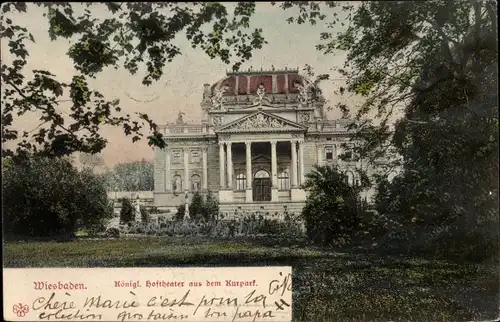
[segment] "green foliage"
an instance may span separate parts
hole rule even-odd
[[[316,47],[326,54],[345,51],[347,55],[344,66],[337,70],[347,82],[338,89],[339,94],[355,93],[366,98],[361,105],[350,107],[357,110],[354,139],[362,143],[356,147],[358,154],[373,165],[382,157],[387,160],[383,170],[388,171],[398,166],[403,172],[389,183],[383,174],[380,178],[377,208],[387,221],[401,223],[397,233],[406,236],[408,244],[424,244],[444,249],[452,238],[471,241],[475,246],[464,242],[452,252],[470,253],[485,247],[481,245],[498,243],[498,70],[497,5],[492,1],[465,1],[453,0],[444,2],[428,1],[365,1],[355,5],[343,3],[327,3],[323,5],[344,9],[348,22],[346,28],[337,34],[326,32],[321,34],[322,43]],[[306,2],[286,2],[279,5],[285,9],[299,7],[301,13],[289,21],[298,23],[324,21],[329,28],[343,22],[340,15],[321,15],[320,5]],[[396,113],[402,115],[394,127],[390,126]],[[374,115],[378,124],[363,120]],[[477,233],[483,237],[469,237]],[[437,247],[440,239],[444,247]],[[341,110],[347,107],[338,105]]]
[[[190,219],[195,221],[199,221],[203,219],[206,222],[211,221],[215,219],[219,211],[219,206],[218,201],[213,194],[209,190],[205,197],[201,195],[197,190],[193,195],[189,205],[189,209]],[[183,220],[185,211],[185,205],[183,204],[178,207],[177,211],[176,220]]]
[[[119,238],[120,236],[120,231],[119,229],[115,227],[110,227],[112,228],[108,228],[105,233],[105,236],[109,238]]]
[[[146,207],[145,206],[141,206],[140,208],[141,218],[142,223],[148,223],[150,220],[150,215]]]
[[[125,197],[120,200],[121,204],[120,217],[120,223],[124,224],[127,223],[131,222],[135,220],[135,210],[132,205],[131,201],[127,198]]]
[[[338,88],[338,94],[356,93],[366,98],[360,106],[347,107],[356,111],[357,122],[351,126],[357,131],[354,140],[360,139],[364,143],[356,148],[363,158],[373,162],[382,156],[387,157],[398,153],[390,143],[393,133],[389,125],[398,109],[416,98],[420,91],[426,91],[438,85],[444,89],[454,89],[447,92],[450,99],[461,97],[463,107],[467,96],[470,103],[469,110],[477,114],[481,114],[472,103],[479,94],[470,89],[468,83],[483,87],[484,92],[496,97],[497,17],[497,7],[495,1],[466,1],[455,0],[446,2],[426,1],[366,1],[355,4],[340,2],[283,2],[278,5],[286,11],[298,7],[299,15],[288,18],[290,22],[315,24],[322,21],[329,30],[320,34],[322,42],[316,47],[327,55],[343,51],[348,55],[343,67],[335,69],[347,82]],[[427,95],[441,103],[429,104],[425,112],[405,116],[406,121],[417,125],[423,124],[445,109],[456,115],[456,107],[452,106],[442,97]],[[322,6],[334,8],[334,13],[330,15],[323,14]],[[365,119],[368,115],[377,119],[377,126]],[[340,25],[344,28],[339,32],[329,31]],[[443,73],[436,69],[430,72],[429,67],[435,68],[441,65]],[[490,80],[483,84],[479,76],[485,77]],[[454,81],[457,86],[447,87],[452,84],[445,79]],[[347,108],[340,103],[336,106],[341,110]],[[424,141],[430,142],[427,136]]]
[[[104,161],[101,155],[96,154],[82,153],[78,156],[79,162],[83,167],[93,169],[98,166],[102,166],[104,165]]]
[[[392,144],[403,158],[403,172],[390,183],[382,182],[379,187],[378,209],[401,223],[402,229],[418,246],[442,255],[459,253],[463,256],[489,257],[493,255],[490,245],[496,245],[494,249],[498,252],[498,122],[498,105],[497,38],[492,29],[494,23],[490,18],[492,8],[489,2],[465,2],[460,5],[462,13],[451,10],[444,24],[452,23],[458,36],[453,44],[453,35],[441,43],[435,57],[420,67],[420,75],[411,90],[412,96],[405,108],[403,118],[396,123]],[[470,12],[473,19],[471,27],[457,19],[464,12]],[[485,12],[485,20],[474,21],[476,10]],[[442,19],[438,14],[434,19]]]
[[[112,216],[112,208],[108,201],[104,182],[89,170],[78,171],[67,158],[57,158],[53,159],[34,157],[20,162],[11,160],[7,166],[3,165],[2,182],[4,237],[9,238],[25,237],[30,238],[65,236],[73,236],[77,229],[84,229],[93,234],[103,229],[106,220]]]
[[[217,238],[224,238],[243,237],[256,238],[257,236],[282,237],[293,241],[297,239],[304,240],[305,232],[303,225],[298,216],[292,216],[284,221],[274,218],[261,218],[257,219],[255,215],[251,216],[246,215],[237,219],[225,220],[216,220],[206,221],[196,216],[191,216],[190,220],[185,221],[180,216],[174,220],[162,220],[146,222],[135,222],[129,225],[120,226],[120,232],[124,234],[142,234],[162,236],[185,236],[202,235]],[[180,207],[180,214],[183,214],[183,207]]]
[[[189,213],[191,218],[197,220],[199,220],[202,216],[205,203],[203,196],[197,191],[193,194],[191,201],[189,205]]]
[[[202,213],[203,217],[205,221],[209,221],[213,220],[218,217],[217,216],[219,212],[219,204],[218,200],[213,194],[211,191],[208,191],[205,197],[204,206],[203,204]]]
[[[122,163],[120,163],[114,166],[113,170],[107,171],[104,175],[108,189],[114,191],[154,191],[154,163],[150,161],[144,160]]]
[[[177,211],[175,215],[175,219],[176,221],[180,221],[184,220],[185,212],[185,204],[182,204],[177,207]]]
[[[323,166],[317,167],[311,172],[307,174],[307,180],[304,187],[309,193],[302,215],[306,224],[307,234],[310,240],[316,243],[326,245],[338,241],[349,239],[358,227],[361,219],[359,214],[360,206],[360,196],[359,198],[360,187],[354,186],[350,186],[347,182],[348,176],[335,167]]]
[[[200,48],[210,57],[220,59],[237,70],[243,62],[251,58],[253,49],[261,48],[265,42],[260,29],[249,30],[250,18],[255,11],[255,2],[238,2],[231,14],[224,4],[199,2],[184,4],[175,2],[153,3],[104,3],[88,2],[81,5],[81,13],[76,12],[75,3],[54,3],[42,2],[33,4],[19,3],[6,3],[2,5],[2,21],[0,29],[2,40],[9,48],[11,57],[2,61],[1,71],[2,83],[2,142],[18,141],[16,151],[2,146],[2,155],[16,155],[26,158],[29,153],[46,156],[64,156],[76,152],[95,153],[101,151],[108,143],[99,130],[106,126],[123,127],[124,134],[131,137],[133,142],[146,137],[149,144],[163,148],[165,143],[156,123],[143,113],[133,115],[121,113],[120,101],[109,101],[98,91],[91,88],[88,82],[107,67],[124,68],[133,74],[144,68],[145,74],[141,83],[148,85],[160,79],[167,64],[183,53],[173,42],[179,34],[184,34],[193,48]],[[61,38],[72,39],[67,53],[77,72],[69,83],[59,81],[51,71],[35,70],[31,80],[26,77],[30,43],[36,41],[29,29],[15,23],[19,16],[28,13],[35,5],[47,9],[43,16],[49,20],[48,34],[53,41]],[[14,120],[25,114],[34,112],[40,115],[40,125],[33,130],[21,133],[12,127]],[[59,105],[67,96],[71,102],[69,115],[62,115]],[[94,15],[97,9],[104,9],[104,14]]]

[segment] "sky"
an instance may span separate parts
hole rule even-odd
[[[125,113],[139,112],[146,113],[159,125],[174,121],[180,111],[185,113],[184,120],[190,123],[198,123],[202,117],[200,105],[204,83],[212,84],[223,78],[230,67],[217,59],[210,59],[201,49],[193,49],[181,35],[175,40],[183,53],[165,67],[162,79],[148,87],[141,84],[143,74],[132,75],[125,69],[104,69],[90,85],[104,94],[108,100],[118,98]],[[270,69],[273,65],[276,69],[291,68],[303,68],[307,64],[311,66],[317,74],[330,73],[335,80],[322,84],[324,95],[331,106],[340,101],[359,100],[353,96],[339,97],[333,94],[333,88],[346,82],[330,69],[341,67],[345,61],[346,53],[342,52],[326,55],[316,50],[315,46],[320,42],[320,32],[326,31],[324,24],[320,23],[314,26],[307,24],[300,25],[287,23],[285,19],[297,12],[290,10],[284,11],[277,7],[265,2],[257,3],[257,12],[252,18],[251,27],[262,28],[264,36],[268,43],[262,49],[254,51],[253,56],[241,69],[246,70],[251,66],[255,69]],[[56,75],[58,80],[69,82],[76,73],[70,58],[66,54],[69,44],[68,40],[51,41],[48,35],[48,20],[42,15],[48,9],[28,4],[28,13],[9,15],[14,23],[28,28],[37,42],[29,44],[30,54],[26,70],[40,69],[47,70]],[[103,129],[102,133],[109,141],[108,146],[101,153],[105,166],[110,167],[117,163],[144,159],[153,160],[154,152],[144,139],[133,144],[130,137],[126,137],[121,128]],[[24,115],[14,123],[17,128],[23,130],[32,130],[40,123],[35,112]],[[91,8],[92,14],[100,17],[106,16],[107,10],[99,4]],[[8,62],[9,58],[7,46],[1,45],[2,60]],[[337,109],[327,113],[330,119],[339,118],[341,114]],[[61,103],[61,110],[69,110],[69,103]],[[339,9],[333,9],[330,13],[336,12],[345,16]],[[343,29],[328,29],[334,33]],[[81,6],[75,2],[74,7]]]

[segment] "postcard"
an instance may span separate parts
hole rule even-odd
[[[71,321],[77,320],[98,321],[281,321],[291,321],[292,290],[291,271],[290,267],[250,267],[246,268],[120,268],[46,268],[4,269],[4,293],[9,295],[4,301],[4,318],[9,321],[41,321],[48,320]]]
[[[1,4],[2,208],[4,288],[3,293],[4,319],[15,321],[246,321],[281,322],[492,321],[500,318],[500,261],[497,4],[491,0],[445,1],[141,2],[7,2]]]

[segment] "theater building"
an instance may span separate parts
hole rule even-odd
[[[252,71],[229,73],[222,79],[213,84],[204,84],[201,105],[202,121],[198,124],[188,124],[183,121],[181,112],[176,121],[161,127],[168,145],[166,149],[157,149],[155,160],[155,181],[154,202],[157,207],[176,207],[192,196],[192,192],[199,191],[203,194],[210,190],[219,200],[221,212],[248,211],[262,210],[271,212],[300,211],[305,203],[307,193],[302,187],[308,172],[316,165],[335,164],[347,171],[350,183],[356,182],[355,172],[350,170],[355,166],[355,162],[339,160],[339,155],[345,153],[349,156],[350,150],[344,151],[341,145],[349,140],[348,119],[329,120],[325,116],[325,101],[318,87],[312,82],[299,74],[297,70],[274,70],[267,71]]]

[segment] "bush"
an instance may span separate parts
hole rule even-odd
[[[352,187],[347,183],[348,179],[346,175],[334,167],[325,166],[327,167],[316,167],[312,172],[307,174],[307,179],[305,187],[309,192],[309,195],[302,213],[306,226],[308,238],[315,243],[325,245],[340,242],[344,243],[352,237],[359,227],[361,220],[359,212],[359,187]]]
[[[108,228],[105,233],[105,236],[109,238],[119,238],[120,236],[120,230],[118,228],[114,228]]]
[[[255,217],[248,216],[240,219],[226,220],[199,221],[191,220],[186,221],[182,220],[170,220],[158,224],[152,223],[145,224],[143,223],[136,223],[130,227],[124,226],[120,226],[121,233],[135,233],[151,235],[163,235],[167,236],[184,235],[200,235],[223,238],[229,238],[241,236],[254,236],[263,235],[286,236],[294,238],[303,238],[304,232],[302,223],[297,216],[290,216],[290,221],[279,221],[275,219],[268,219],[256,220]]]
[[[212,193],[211,191],[208,191],[203,205],[202,212],[203,218],[207,221],[213,220],[217,217],[219,210],[219,205],[218,201]]]
[[[468,182],[466,187],[458,184],[458,175],[453,177],[453,185],[443,186],[436,186],[443,183],[428,178],[422,183],[414,170],[401,173],[390,182],[386,180],[379,184],[375,201],[380,214],[391,224],[388,228],[389,233],[383,244],[384,248],[399,253],[417,253],[444,259],[451,259],[474,260],[480,261],[489,259],[498,260],[499,232],[498,201],[495,190],[491,187],[491,178],[486,177],[474,184]],[[462,186],[465,190],[457,189],[453,190],[455,186]],[[460,173],[469,169],[463,168]]]
[[[199,220],[201,217],[203,212],[204,206],[204,200],[200,193],[197,190],[193,195],[193,196],[189,205],[189,213],[191,218],[195,220]]]
[[[120,217],[120,223],[129,223],[134,221],[135,219],[135,211],[129,199],[125,197],[121,199],[122,207],[121,206]]]
[[[105,230],[105,221],[113,217],[113,209],[108,201],[107,192],[102,178],[93,174],[90,170],[78,171],[67,158],[50,158],[34,157],[27,160],[12,160],[2,167],[3,224],[4,238],[8,238],[69,237],[74,236],[77,230],[83,229],[92,235]]]
[[[177,207],[177,212],[175,216],[175,220],[180,221],[182,221],[184,219],[185,213],[185,204],[182,204]]]
[[[218,202],[212,193],[209,190],[205,199],[199,192],[195,192],[191,201],[189,205],[189,211],[190,219],[196,221],[205,221],[205,222],[213,220],[217,217],[219,210],[219,206]],[[177,207],[177,213],[175,219],[180,221],[184,219],[185,211],[185,205],[183,204]]]
[[[141,221],[144,223],[148,223],[150,220],[150,216],[148,212],[146,207],[142,206],[140,207],[141,217]]]

